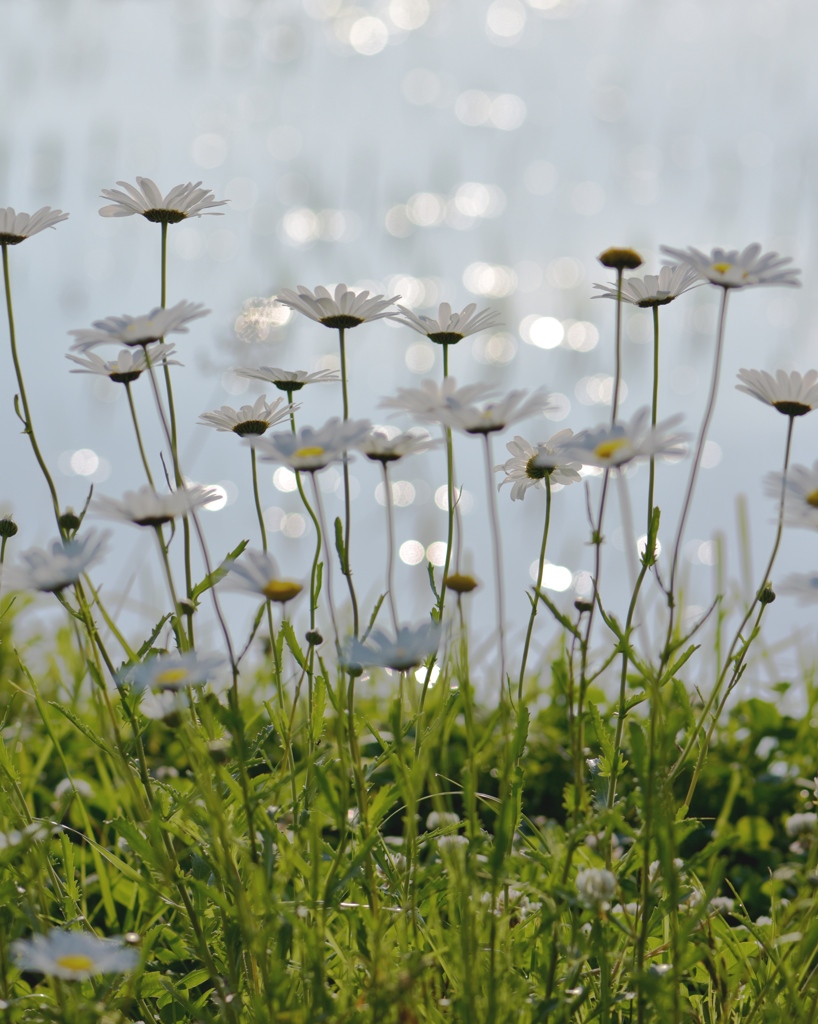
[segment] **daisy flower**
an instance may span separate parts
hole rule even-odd
[[[105,518],[132,523],[136,525],[156,527],[164,524],[179,516],[185,516],[197,508],[207,504],[219,496],[219,492],[213,488],[195,484],[164,494],[159,494],[146,484],[137,491],[126,491],[121,500],[100,496],[93,500],[92,507],[97,515]]]
[[[797,597],[802,603],[818,603],[818,573],[793,573],[786,577],[777,588],[780,594]]]
[[[791,466],[785,475],[780,472],[773,472],[768,474],[765,481],[765,489],[768,496],[779,499],[784,487],[784,522],[788,525],[799,527],[818,528],[818,460],[811,469],[802,465]]]
[[[68,218],[70,214],[45,206],[31,215],[23,212],[17,213],[13,207],[0,208],[0,245],[5,246],[18,244],[27,238],[48,228],[52,228],[58,223]]]
[[[760,285],[779,285],[800,286],[800,270],[785,266],[793,261],[788,257],[780,257],[777,253],[771,252],[761,255],[761,245],[755,242],[741,251],[715,248],[708,255],[693,247],[682,250],[663,246],[662,252],[677,262],[691,267],[703,278],[726,289]]]
[[[496,389],[484,383],[478,383],[458,388],[454,377],[447,377],[440,384],[430,379],[422,380],[420,388],[399,388],[396,396],[383,399],[380,403],[380,407],[406,413],[428,422],[436,423],[440,422],[438,415],[440,409],[450,405],[454,407],[487,399],[497,393]]]
[[[246,405],[237,410],[225,405],[218,410],[200,414],[200,424],[214,427],[219,431],[234,432],[240,436],[261,435],[272,426],[283,422],[293,413],[299,409],[300,405],[288,405],[283,398],[278,398],[272,403],[267,403],[265,396],[260,396],[253,405]]]
[[[75,583],[86,570],[102,556],[110,535],[109,531],[100,532],[92,529],[84,533],[83,537],[64,541],[59,539],[52,541],[48,549],[32,548],[20,555],[20,565],[2,567],[2,582],[5,587],[12,590],[32,590],[57,593],[70,584]]]
[[[476,303],[469,303],[460,313],[453,313],[450,303],[440,303],[437,320],[414,312],[398,304],[401,316],[392,314],[391,318],[397,322],[406,325],[429,338],[432,342],[443,345],[455,344],[465,337],[498,325],[497,313],[489,309],[476,313]]]
[[[68,333],[76,338],[72,350],[83,352],[104,343],[115,342],[129,346],[139,345],[144,347],[163,338],[170,333],[187,333],[189,323],[211,313],[200,303],[193,303],[183,300],[169,308],[156,307],[147,314],[135,317],[129,315],[113,316],[94,322],[91,328],[73,330]]]
[[[360,450],[371,460],[386,463],[396,461],[405,456],[424,453],[439,445],[440,441],[432,439],[428,433],[421,428],[415,428],[391,436],[382,429],[373,428],[371,432],[359,446]]]
[[[553,435],[547,441],[539,443],[535,446],[519,435],[506,445],[512,457],[503,464],[495,467],[495,472],[504,471],[507,477],[498,485],[498,490],[507,483],[511,484],[511,500],[523,500],[528,489],[532,487],[545,488],[546,477],[553,485],[564,486],[579,481],[581,464],[569,461],[562,453],[562,449],[575,436],[569,427]]]
[[[818,371],[810,370],[804,375],[794,371],[789,374],[782,370],[777,371],[775,377],[765,371],[741,369],[737,375],[741,383],[736,385],[737,389],[775,408],[783,414],[791,417],[804,415],[818,407]]]
[[[352,448],[359,448],[371,429],[369,420],[354,420],[342,421],[335,416],[319,428],[304,427],[295,432],[276,433],[268,437],[253,439],[253,443],[262,461],[282,463],[295,471],[315,472],[335,461],[341,461],[345,453]]]
[[[622,279],[621,300],[642,308],[649,308],[668,304],[680,295],[703,283],[698,271],[686,264],[662,266],[658,275],[647,275]],[[593,297],[598,298],[606,297],[616,300],[618,296],[617,286],[613,284],[595,284],[594,288],[598,289],[604,294]]]
[[[396,296],[386,299],[380,294],[370,298],[368,290],[358,294],[347,288],[345,284],[338,284],[335,289],[334,296],[323,286],[317,286],[314,293],[302,285],[297,286],[297,290],[285,289],[276,296],[277,301],[330,328],[347,329],[357,326],[362,323],[392,315],[388,309],[400,296]]]
[[[254,549],[246,549],[239,561],[234,561],[227,575],[221,584],[222,588],[261,597],[274,602],[285,603],[297,596],[303,589],[303,585],[295,581],[282,579],[275,559],[267,552]]]
[[[290,371],[268,366],[261,366],[256,368],[241,368],[234,371],[237,376],[264,381],[272,384],[283,391],[292,392],[302,389],[306,384],[322,382],[340,382],[340,376],[330,370],[322,370],[313,372],[301,371]]]
[[[200,656],[192,651],[182,653],[158,654],[125,670],[121,681],[130,683],[138,693],[144,690],[177,690],[193,686],[202,686],[209,681],[224,664],[224,659],[218,655],[208,655]]]
[[[156,692],[146,688],[139,704],[139,711],[143,716],[152,720],[158,720],[167,718],[172,715],[184,712],[191,704],[189,693],[184,691],[164,690]]]
[[[471,434],[487,434],[499,431],[511,424],[542,412],[549,407],[550,399],[546,391],[541,388],[530,393],[523,390],[513,390],[497,401],[486,400],[495,393],[495,389],[479,384],[457,388],[454,378],[448,377],[440,385],[424,380],[420,389],[399,389],[397,397],[383,400],[380,406],[410,413],[427,422],[433,422]]]
[[[440,641],[440,627],[435,623],[427,623],[415,628],[405,627],[398,629],[395,640],[380,630],[372,630],[365,644],[353,637],[349,638],[346,646],[345,659],[348,664],[355,664],[363,667],[378,666],[402,672],[418,666],[437,653]]]
[[[138,214],[152,222],[169,224],[176,223],[193,216],[199,217],[206,213],[210,215],[224,215],[214,212],[211,208],[227,204],[228,200],[215,200],[212,190],[201,188],[201,182],[180,184],[171,189],[164,198],[154,181],[145,177],[136,177],[137,187],[122,181],[116,182],[125,190],[113,189],[103,189],[100,197],[114,201],[110,205],[102,207],[99,212],[102,217],[123,217]]]
[[[565,454],[580,461],[585,465],[607,468],[616,468],[636,459],[644,459],[661,455],[682,455],[684,450],[682,444],[687,436],[668,432],[683,419],[679,414],[652,428],[649,423],[649,409],[645,407],[636,412],[628,423],[603,426],[576,434],[564,447]]]
[[[34,935],[29,939],[18,939],[11,945],[15,960],[19,968],[67,980],[84,980],[95,975],[126,972],[136,967],[139,957],[137,950],[126,946],[120,938],[98,938],[90,933],[51,928],[47,935]]]
[[[153,343],[140,351],[125,349],[121,350],[116,360],[104,360],[91,351],[87,356],[79,356],[68,353],[65,357],[79,365],[81,369],[72,369],[70,373],[88,373],[107,377],[115,383],[129,384],[136,380],[147,369],[149,361],[152,366],[163,365],[183,365],[176,360],[169,357],[176,352],[174,344]]]

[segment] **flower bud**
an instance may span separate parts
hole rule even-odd
[[[632,270],[637,268],[642,265],[642,259],[633,249],[625,248],[614,248],[606,249],[598,258],[600,263],[606,267],[619,270]]]
[[[457,573],[446,575],[444,583],[447,588],[459,594],[468,593],[472,591],[479,585],[477,580],[470,575]]]
[[[0,518],[0,538],[10,538],[16,535],[19,528],[10,515]]]
[[[763,605],[770,604],[776,600],[776,595],[773,589],[771,580],[770,582],[769,580],[759,593],[758,598],[759,602]]]
[[[69,508],[59,516],[59,524],[61,529],[68,533],[75,533],[79,528],[81,524],[81,520],[71,508]]]
[[[316,629],[312,629],[306,632],[305,637],[309,645],[314,646],[320,645],[323,641],[323,635]]]

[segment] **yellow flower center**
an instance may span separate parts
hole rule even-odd
[[[275,602],[284,603],[296,597],[302,590],[302,585],[296,582],[281,580],[271,580],[262,588],[262,592],[267,599]]]
[[[168,669],[158,674],[155,679],[156,685],[177,685],[183,683],[188,679],[189,673],[186,668],[176,668]]]
[[[806,500],[807,504],[814,508],[818,508],[818,489],[810,493],[806,496]]]
[[[712,265],[712,269],[718,273],[722,274],[726,274],[732,268],[732,264],[728,263],[718,263]]]
[[[315,457],[323,455],[326,450],[318,445],[313,447],[306,447],[298,449],[294,454],[296,457],[303,458]]]
[[[90,956],[79,954],[67,954],[56,958],[56,964],[60,967],[68,970],[79,971],[92,971],[95,966],[95,962]]]
[[[625,438],[617,438],[601,442],[594,450],[595,454],[600,458],[605,459],[611,459],[615,454],[628,445],[628,440]]]

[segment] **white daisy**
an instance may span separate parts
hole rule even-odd
[[[394,296],[388,299],[379,294],[370,298],[368,290],[358,294],[348,289],[345,284],[338,284],[335,289],[334,296],[323,286],[317,286],[314,293],[302,285],[297,286],[297,290],[284,289],[276,296],[277,301],[330,328],[347,329],[357,326],[361,323],[393,315],[388,309],[400,296]]]
[[[233,432],[241,436],[264,434],[267,429],[288,419],[291,414],[300,409],[301,405],[290,405],[282,398],[278,398],[272,403],[267,403],[265,396],[260,396],[253,405],[246,405],[237,410],[225,405],[218,410],[200,414],[200,424],[215,427],[218,431]]]
[[[777,588],[778,593],[800,599],[802,603],[818,603],[818,573],[793,573],[786,577]]]
[[[302,388],[307,384],[321,382],[340,382],[340,376],[330,370],[322,370],[313,372],[301,371],[290,371],[268,366],[261,366],[256,368],[241,368],[234,371],[237,376],[265,381],[274,385],[282,391],[293,392]]]
[[[127,384],[132,383],[148,368],[148,359],[151,365],[183,365],[169,356],[176,354],[176,350],[173,344],[154,343],[146,347],[147,355],[144,350],[122,349],[115,360],[104,360],[91,351],[87,356],[79,356],[68,353],[65,357],[79,365],[82,369],[72,369],[70,373],[88,373],[107,377],[113,382]]]
[[[122,181],[117,182],[125,191],[117,189],[102,189],[101,198],[111,199],[113,203],[98,210],[102,217],[121,217],[139,214],[152,222],[170,224],[179,222],[189,217],[199,217],[206,213],[210,215],[224,215],[214,212],[211,208],[227,204],[228,200],[215,200],[212,190],[201,188],[201,182],[176,185],[164,198],[154,181],[145,177],[136,177],[137,187]]]
[[[739,288],[757,285],[779,285],[800,286],[800,270],[785,266],[793,261],[790,257],[781,257],[775,252],[761,254],[761,245],[755,242],[741,251],[715,248],[708,255],[693,247],[684,250],[663,246],[661,251],[675,261],[691,267],[703,278],[723,288]]]
[[[221,584],[221,588],[262,597],[273,602],[285,603],[297,596],[303,589],[302,584],[295,581],[282,579],[275,559],[268,552],[252,549],[246,549],[238,561],[233,562],[227,575]]]
[[[95,975],[126,972],[135,968],[139,960],[138,950],[125,945],[121,938],[98,938],[91,933],[52,928],[47,935],[34,935],[29,939],[18,939],[11,945],[15,960],[19,968],[67,980],[84,980]]]
[[[703,283],[698,271],[685,264],[663,266],[658,275],[647,275],[622,279],[621,300],[642,308],[648,308],[668,304],[683,293]],[[604,293],[594,298],[606,297],[616,300],[618,296],[617,284],[595,284],[594,288],[598,289]]]
[[[563,453],[563,448],[574,436],[571,428],[565,428],[535,446],[519,435],[506,445],[512,457],[503,464],[495,467],[495,472],[504,471],[507,475],[498,486],[498,491],[504,484],[511,483],[511,500],[523,500],[528,489],[532,487],[545,488],[546,478],[554,485],[568,485],[581,479],[579,472],[581,463],[571,462]]]
[[[802,465],[791,466],[786,475],[786,480],[781,472],[770,472],[765,479],[765,489],[768,496],[779,500],[783,485],[785,498],[784,509],[784,523],[795,527],[818,528],[818,460],[811,469]]]
[[[422,454],[439,445],[441,441],[432,439],[426,430],[419,428],[413,428],[408,431],[389,436],[386,432],[375,427],[359,446],[361,451],[371,460],[386,463],[396,461],[407,455]]]
[[[649,422],[649,411],[646,407],[637,411],[628,423],[602,426],[576,434],[564,448],[565,454],[580,461],[585,465],[614,468],[636,459],[644,459],[661,455],[681,456],[685,450],[683,446],[686,436],[668,432],[682,420],[681,414],[659,423],[654,429]]]
[[[469,303],[460,313],[453,313],[450,303],[440,303],[437,319],[414,313],[406,307],[398,305],[401,315],[393,314],[391,318],[398,322],[406,325],[429,338],[433,342],[443,345],[455,344],[465,337],[498,325],[497,313],[491,310],[485,310],[475,314],[476,303]]]
[[[600,906],[610,901],[616,895],[617,887],[617,881],[615,875],[606,869],[596,868],[588,868],[577,873],[576,884],[581,901],[589,906]]]
[[[419,388],[399,388],[396,396],[384,399],[379,403],[380,407],[407,413],[419,419],[435,423],[439,422],[438,413],[441,407],[450,405],[454,407],[487,399],[497,393],[496,389],[484,383],[478,383],[458,388],[454,377],[447,377],[440,383],[427,378],[423,380]]]
[[[184,711],[189,708],[191,703],[189,693],[185,691],[165,690],[155,692],[146,688],[139,704],[139,711],[144,717],[154,720],[164,719]]]
[[[68,333],[77,339],[71,346],[74,351],[84,352],[103,343],[114,342],[131,346],[135,345],[146,346],[163,338],[170,333],[188,333],[187,324],[211,313],[200,303],[193,303],[183,300],[169,308],[156,307],[145,315],[134,317],[129,315],[113,316],[94,322],[91,328],[73,330]]]
[[[296,471],[315,472],[336,461],[341,461],[348,450],[360,447],[372,427],[368,420],[354,420],[342,421],[335,416],[319,428],[304,427],[295,432],[277,433],[270,436],[251,440],[262,460],[281,463]]]
[[[132,523],[136,525],[157,527],[179,516],[185,516],[197,508],[207,504],[219,496],[219,491],[213,488],[195,484],[164,494],[158,494],[149,485],[144,485],[137,491],[126,491],[121,500],[100,496],[95,498],[92,503],[92,508],[97,515],[105,518]]]
[[[224,659],[218,655],[208,655],[200,656],[192,651],[182,653],[157,654],[137,665],[131,666],[122,673],[122,681],[131,684],[138,693],[144,690],[180,690],[187,687],[202,686],[211,679],[224,666]]]
[[[380,630],[372,630],[365,644],[353,637],[349,638],[346,645],[344,659],[346,664],[364,667],[377,666],[389,668],[395,671],[406,671],[423,663],[437,652],[440,642],[440,626],[435,623],[425,623],[415,628],[405,627],[399,628],[394,640]]]
[[[48,549],[33,548],[19,555],[20,564],[2,567],[2,581],[5,588],[12,590],[35,590],[45,592],[58,592],[70,584],[75,583],[88,568],[101,558],[110,536],[109,530],[101,532],[92,529],[85,532],[83,536],[64,541],[59,539],[52,541]]]
[[[804,375],[794,371],[789,374],[782,370],[777,371],[775,377],[765,371],[741,369],[737,375],[741,383],[735,388],[775,408],[783,414],[791,417],[804,415],[818,407],[818,371],[810,370]]]
[[[14,207],[0,208],[0,245],[5,246],[18,244],[27,238],[47,228],[52,228],[58,223],[68,218],[69,214],[46,206],[32,214],[22,213],[16,213]]]

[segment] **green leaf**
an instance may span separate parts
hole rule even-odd
[[[431,589],[438,604],[440,600],[440,596],[436,586],[434,574],[434,567],[431,562],[427,562],[427,572]]]
[[[294,631],[290,622],[286,619],[282,621],[280,628],[280,633],[283,637],[300,668],[306,670],[307,666],[307,660],[298,642]]]
[[[375,622],[387,594],[382,594],[379,597],[374,607],[366,629],[361,638],[361,642],[365,642],[374,626]]]
[[[249,540],[242,540],[234,550],[230,552],[217,568],[210,573],[201,581],[192,587],[190,597],[194,602],[204,593],[211,588],[227,575],[233,562],[238,558],[248,545]]]
[[[740,817],[735,824],[735,830],[743,850],[768,850],[774,837],[774,828],[766,818],[756,815]]]
[[[149,636],[140,647],[137,652],[138,659],[143,658],[153,647],[154,643],[162,630],[171,617],[169,613],[162,616],[162,617],[153,628]]]
[[[343,525],[340,517],[336,517],[334,524],[335,534],[335,545],[339,557],[342,574],[349,576],[349,569],[347,559],[347,555],[344,540]]]
[[[84,723],[79,718],[75,713],[58,702],[54,701],[48,701],[49,705],[55,708],[66,718],[88,739],[107,754],[113,757],[113,752],[109,745],[102,738],[98,736]]]

